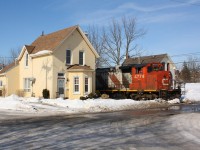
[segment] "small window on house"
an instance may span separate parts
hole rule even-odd
[[[4,86],[3,85],[3,83],[0,79],[0,87]]]
[[[71,63],[71,50],[66,50],[66,64],[70,65]]]
[[[28,57],[29,57],[27,52],[25,55],[25,67],[28,67]]]
[[[84,52],[83,51],[79,51],[79,65],[84,65]]]
[[[30,92],[31,90],[31,85],[30,78],[24,78],[24,91],[26,92]]]
[[[79,93],[79,77],[74,77],[74,93]]]
[[[58,73],[58,77],[64,77],[64,73]]]
[[[85,93],[88,93],[89,91],[89,78],[87,77],[85,77]]]

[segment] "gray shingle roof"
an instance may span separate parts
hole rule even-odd
[[[163,59],[169,56],[166,54],[161,54],[159,55],[144,56],[139,57],[129,58],[125,59],[125,60],[122,64],[122,66],[126,66],[136,64],[142,64],[149,63],[158,62],[162,62]]]

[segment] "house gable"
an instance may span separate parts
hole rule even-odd
[[[90,49],[96,58],[99,58],[100,57],[90,42],[84,33],[79,26],[76,26],[76,29],[75,29],[67,36],[66,37],[54,50],[60,49],[58,48],[63,45],[64,42],[65,44],[66,40],[68,40],[69,37],[77,30],[83,39],[87,44]]]

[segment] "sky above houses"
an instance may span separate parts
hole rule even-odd
[[[99,27],[106,26],[114,19],[120,19],[124,16],[129,17],[135,17],[137,21],[137,28],[144,28],[147,32],[143,37],[135,41],[141,49],[145,51],[144,55],[151,55],[155,54],[168,53],[172,58],[175,63],[181,62],[188,59],[189,56],[200,57],[200,0],[123,0],[100,0],[102,1],[94,0],[0,0],[0,57],[10,57],[10,49],[17,49],[22,48],[23,45],[32,43],[36,38],[42,34],[42,30],[46,34],[71,26],[79,24],[82,29],[86,31],[89,25],[94,25]]]

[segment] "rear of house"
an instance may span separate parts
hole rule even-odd
[[[4,67],[0,72],[0,96],[7,96],[13,94],[19,95],[19,66],[17,61],[15,62],[14,62]]]

